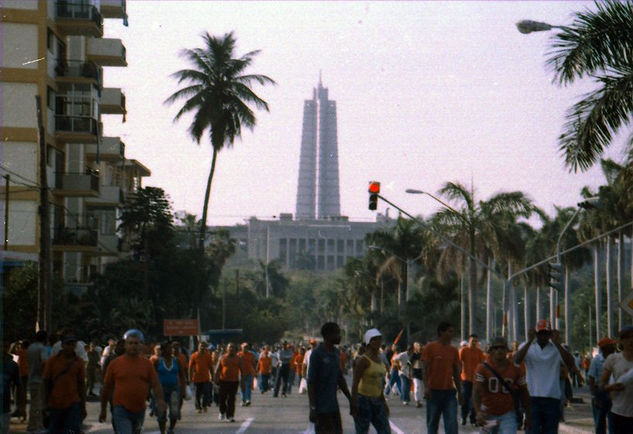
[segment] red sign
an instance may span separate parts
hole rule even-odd
[[[163,336],[194,336],[198,335],[199,328],[197,319],[164,319],[164,329]]]

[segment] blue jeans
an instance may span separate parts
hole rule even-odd
[[[463,403],[461,407],[461,416],[464,421],[469,417],[471,423],[475,424],[476,418],[475,411],[472,404],[472,400],[473,382],[469,381],[462,381],[463,397]]]
[[[163,398],[168,407],[163,411],[156,409],[157,419],[160,422],[166,422],[167,418],[167,411],[169,411],[169,417],[170,421],[177,421],[180,414],[180,397],[181,397],[179,385],[162,385],[163,393]]]
[[[403,402],[409,403],[410,401],[410,397],[411,381],[406,375],[400,374],[400,380],[401,384],[402,396],[401,397]]]
[[[498,421],[498,425],[489,431],[492,434],[516,434],[518,425],[517,424],[516,412],[512,410],[502,415],[487,415],[486,418],[488,420],[494,420]]]
[[[241,390],[241,398],[242,402],[249,401],[250,403],[251,399],[251,394],[253,375],[249,374],[244,376],[245,381],[244,382],[244,386]]]
[[[355,430],[356,434],[365,434],[369,432],[370,423],[372,424],[378,434],[391,434],[390,426],[384,403],[381,397],[374,398],[365,396],[358,394],[358,411],[356,416],[354,419]]]
[[[114,427],[115,427],[117,434],[140,434],[143,428],[145,410],[137,413],[133,413],[121,406],[114,406],[112,415]]]
[[[278,396],[280,387],[281,387],[281,393],[285,396],[289,387],[290,364],[282,364],[279,368],[277,374],[275,386],[273,396],[276,397]],[[283,387],[281,385],[283,379]]]
[[[259,387],[261,392],[265,392],[269,390],[269,382],[270,374],[261,374],[260,378]]]
[[[608,434],[606,433],[613,434],[612,418],[610,411],[612,403],[608,393],[598,392],[592,400],[592,410],[594,422],[594,426],[596,434]]]
[[[49,408],[49,421],[48,434],[79,434],[81,427],[81,402],[73,403],[70,407],[63,409],[57,409]]]
[[[558,399],[541,397],[530,397],[531,416],[531,427],[528,434],[557,434],[560,417],[560,400]]]
[[[211,382],[195,382],[195,409],[201,409],[204,407],[210,407],[211,403]]]
[[[397,370],[393,369],[390,372],[390,379],[385,389],[385,395],[389,395],[389,393],[391,390],[394,384],[397,386],[398,391],[400,395],[402,395],[402,391],[400,378],[399,373]]]
[[[457,407],[456,390],[438,390],[430,389],[430,397],[427,401],[427,409],[426,413],[427,421],[427,434],[437,434],[439,425],[440,415],[443,415],[444,429],[445,434],[457,434]]]

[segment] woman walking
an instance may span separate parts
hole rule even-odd
[[[366,345],[365,352],[357,359],[353,373],[352,396],[352,413],[357,434],[364,434],[369,432],[370,422],[376,430],[377,434],[390,434],[389,409],[385,399],[383,387],[383,379],[386,373],[386,369],[379,355],[382,338],[381,332],[376,329],[369,329],[364,336],[364,341]]]
[[[167,434],[173,434],[175,426],[179,418],[180,414],[181,401],[184,397],[186,384],[185,368],[177,358],[173,356],[170,341],[160,344],[160,356],[154,360],[153,364],[157,372],[159,381],[162,387],[165,402],[169,411],[169,418],[170,422]],[[159,410],[156,412],[161,434],[166,434],[167,408],[163,411]]]
[[[219,385],[219,420],[224,421],[235,422],[234,416],[235,412],[235,402],[237,390],[240,385],[240,377],[244,383],[245,375],[245,370],[243,366],[242,360],[237,354],[236,346],[229,342],[226,353],[220,359],[217,365],[214,377]]]

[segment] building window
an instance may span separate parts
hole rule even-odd
[[[347,253],[346,251],[347,256],[354,256],[354,240],[346,240],[347,248]]]
[[[331,239],[328,239],[327,242],[327,253],[331,253],[330,254],[335,252],[335,240]]]
[[[323,239],[319,239],[318,242],[318,253],[321,254],[325,253],[325,240]]]
[[[356,256],[362,256],[364,253],[364,244],[363,240],[356,240]]]
[[[343,254],[344,252],[344,240],[337,240],[337,253],[339,254]]]
[[[335,268],[335,257],[332,255],[328,255],[327,258],[327,270],[330,271],[334,270]]]

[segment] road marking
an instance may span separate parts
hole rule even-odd
[[[391,420],[390,422],[389,422],[392,429],[395,433],[396,434],[404,434],[404,432],[397,427]]]
[[[237,433],[235,434],[241,434],[245,432],[247,432],[246,431],[254,419],[255,418],[251,417],[244,422],[242,424],[239,430],[235,432]]]

